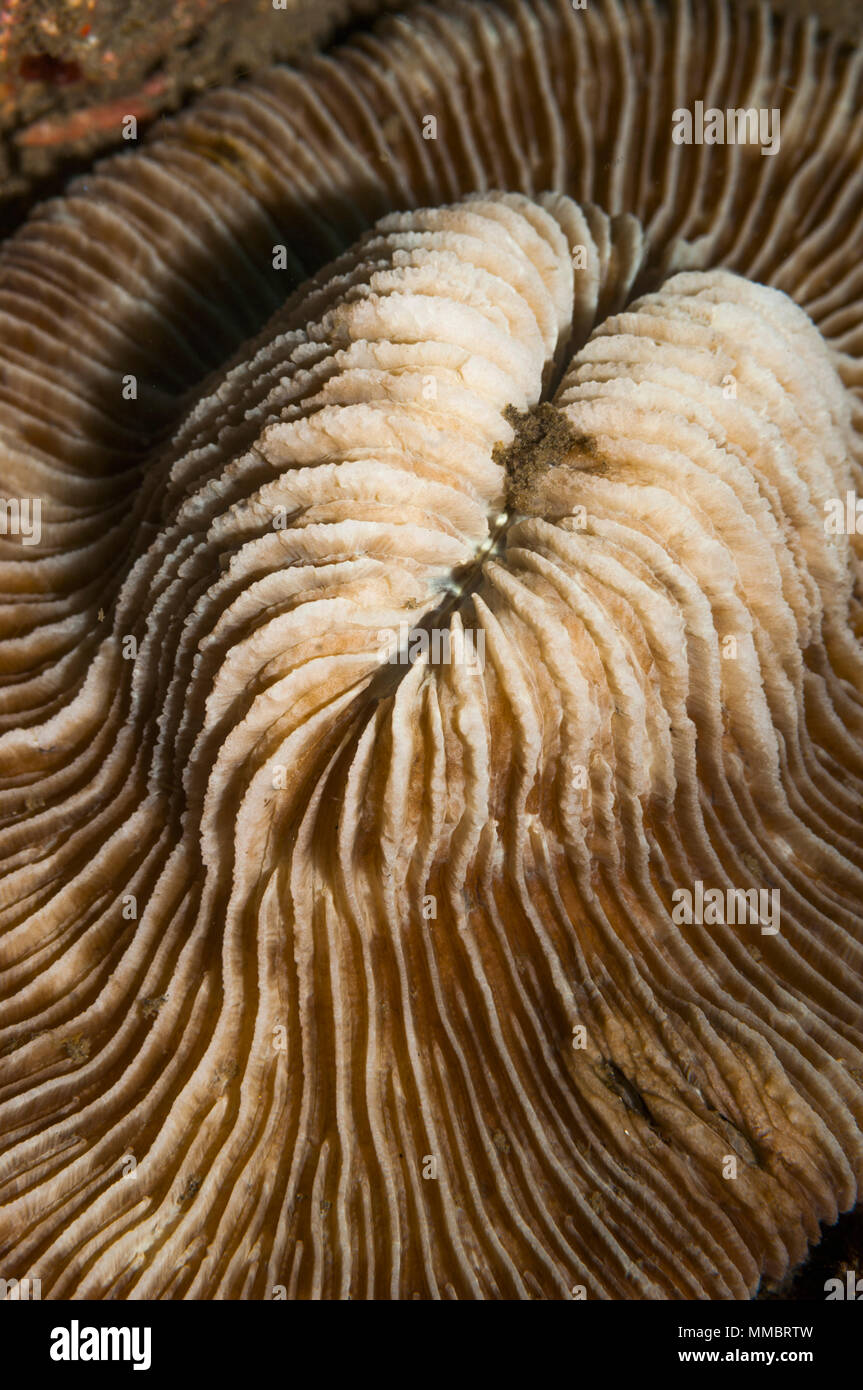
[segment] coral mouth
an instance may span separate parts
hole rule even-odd
[[[488,536],[477,546],[475,557],[469,562],[455,568],[445,582],[443,599],[404,634],[404,646],[425,655],[425,645],[417,640],[421,634],[434,634],[447,627],[454,615],[458,614],[466,630],[477,631],[477,614],[470,600],[482,584],[489,562],[504,561],[510,527],[533,516],[538,483],[549,470],[561,467],[598,470],[602,467],[592,440],[577,430],[568,416],[550,401],[541,401],[524,412],[508,405],[502,417],[515,433],[509,444],[498,443],[493,446],[492,458],[504,471],[506,482],[505,510],[496,510],[490,519]],[[370,692],[377,698],[393,693],[396,677],[389,681],[381,679]],[[429,666],[438,665],[443,658],[433,653],[441,648],[432,645]]]

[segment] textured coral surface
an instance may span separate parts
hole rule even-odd
[[[296,74],[280,69],[198,104],[133,156],[105,164],[41,210],[0,252],[3,487],[42,504],[39,545],[1,536],[0,913],[1,1250],[54,1295],[300,1297],[744,1297],[784,1274],[855,1195],[863,1161],[861,536],[825,527],[825,508],[861,489],[863,60],[813,30],[713,3],[571,6],[550,1],[417,9]],[[781,149],[674,145],[671,112],[708,92],[719,107],[757,100],[782,111]],[[675,895],[698,884],[781,896],[781,922],[675,921]]]

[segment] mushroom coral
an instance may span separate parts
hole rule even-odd
[[[40,502],[40,537],[0,536],[0,863],[0,1135],[0,1250],[6,1275],[39,1277],[47,1297],[742,1298],[785,1271],[855,1197],[862,1164],[863,690],[859,535],[826,519],[861,488],[862,59],[804,25],[716,2],[417,6],[295,73],[281,68],[203,100],[133,154],[105,162],[35,214],[0,252],[0,446],[5,497]],[[699,101],[782,110],[781,149],[674,144],[672,111]]]

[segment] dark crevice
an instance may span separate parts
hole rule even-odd
[[[626,1109],[640,1117],[664,1142],[668,1142],[658,1122],[649,1110],[642,1094],[637,1087],[614,1062],[607,1058],[602,1060],[597,1070],[599,1078],[606,1087],[623,1102]]]
[[[429,634],[448,628],[454,613],[464,615],[470,600],[482,582],[487,561],[501,556],[505,552],[507,532],[514,521],[533,512],[532,500],[536,484],[547,470],[565,464],[579,468],[600,468],[594,442],[574,428],[565,412],[548,400],[542,400],[522,413],[510,405],[502,416],[515,432],[513,440],[507,445],[499,443],[493,447],[492,458],[505,472],[506,505],[490,522],[487,539],[480,545],[472,561],[453,570],[442,600],[409,629],[406,646],[410,648],[420,634]],[[410,667],[410,662],[387,662],[366,689],[365,695],[375,701],[391,696]],[[432,668],[442,662],[429,659],[427,664]]]
[[[420,634],[430,635],[449,629],[452,617],[458,612],[463,619],[470,600],[483,579],[485,561],[501,553],[506,533],[511,519],[509,513],[501,513],[487,540],[480,549],[475,560],[452,571],[451,583],[440,602],[409,628],[406,645],[408,652]],[[386,661],[363,693],[363,697],[375,702],[392,696],[400,682],[411,668],[411,662]],[[434,657],[435,644],[430,644],[430,654],[426,664],[430,670],[444,663],[448,658]],[[467,633],[472,630],[465,620],[464,626]]]
[[[747,1151],[742,1155],[738,1147],[737,1154],[755,1167],[761,1169],[764,1165],[757,1146],[751,1136],[735,1121],[717,1108],[703,1093],[699,1093],[707,1111],[730,1129],[737,1138],[738,1143],[742,1143]]]

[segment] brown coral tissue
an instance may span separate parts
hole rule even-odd
[[[854,1206],[863,1160],[863,55],[804,20],[722,0],[459,0],[392,13],[299,68],[274,67],[200,101],[39,206],[0,253],[0,1270],[41,1280],[43,1299],[746,1299],[799,1264],[823,1227]]]

